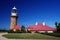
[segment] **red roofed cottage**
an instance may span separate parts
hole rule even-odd
[[[17,25],[14,26],[14,31],[19,30],[21,30],[21,26]]]
[[[36,25],[31,25],[27,27],[27,30],[33,33],[33,32],[37,32],[36,31],[41,33],[45,33],[45,32],[49,33],[53,33],[56,29],[57,28],[53,28],[49,26],[45,25],[45,23],[41,24],[36,23]]]

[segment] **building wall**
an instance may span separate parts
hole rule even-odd
[[[16,17],[11,16],[11,19],[10,30],[13,30],[15,25],[17,24],[16,21],[17,21]]]
[[[53,33],[53,31],[47,31],[47,33]]]
[[[40,33],[45,33],[47,31],[37,31]]]
[[[53,31],[37,31],[37,32],[42,33],[53,33]],[[36,31],[31,31],[31,33],[35,33]]]

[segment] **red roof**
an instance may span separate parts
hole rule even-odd
[[[15,25],[14,29],[20,29],[21,27],[22,26],[16,25]]]
[[[35,31],[40,31],[38,30],[43,31],[52,31],[56,30],[56,29],[46,25],[40,24],[36,25],[31,25],[26,28],[29,29],[32,31],[34,30]]]

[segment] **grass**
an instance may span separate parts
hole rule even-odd
[[[48,35],[58,37],[60,38],[60,33],[44,33],[44,35]]]
[[[60,38],[52,36],[40,34],[38,33],[11,33],[3,35],[5,37],[9,39],[60,39]]]

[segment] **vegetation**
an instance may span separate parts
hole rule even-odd
[[[3,35],[5,37],[11,39],[60,39],[60,38],[52,36],[40,34],[38,33],[11,33]]]
[[[57,32],[60,33],[60,23],[55,22],[55,25],[57,29]]]
[[[22,26],[21,29],[21,33],[25,33],[26,31],[24,26]]]
[[[15,32],[13,30],[9,30],[8,33],[20,33],[22,32],[20,30],[16,30]]]
[[[55,37],[59,37],[60,39],[60,33],[42,33],[45,35],[54,36]]]
[[[8,30],[0,30],[0,32],[8,32]]]

